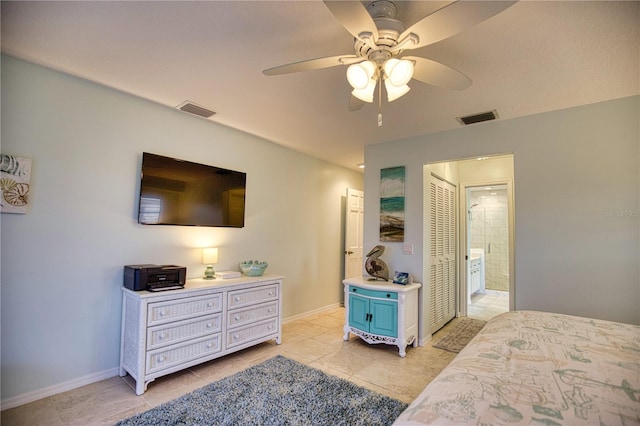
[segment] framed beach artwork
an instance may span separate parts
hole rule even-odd
[[[4,154],[0,154],[0,212],[5,213],[14,213],[23,214],[27,212],[28,201],[28,197],[30,189],[31,163],[31,159]]]
[[[405,208],[405,166],[399,166],[390,168],[381,169],[380,186],[380,241],[389,242],[404,242]]]

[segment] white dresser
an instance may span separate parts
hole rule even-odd
[[[273,339],[280,345],[281,335],[282,276],[263,276],[222,280],[187,280],[184,289],[161,292],[132,291],[123,287],[123,298],[120,365],[119,374],[124,377],[128,372],[136,381],[136,394],[143,394],[148,384],[157,378],[225,355]]]

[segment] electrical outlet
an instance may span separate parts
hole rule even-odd
[[[413,254],[413,244],[409,243],[404,243],[403,246],[403,254],[405,254],[409,255]]]

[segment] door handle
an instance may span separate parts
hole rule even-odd
[[[345,254],[349,255],[354,253],[355,252],[349,251],[345,251]]]

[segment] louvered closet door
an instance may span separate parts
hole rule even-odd
[[[456,269],[455,186],[432,175],[430,185],[430,294],[431,298],[430,309],[430,329],[432,334],[442,327],[455,316],[456,302]]]

